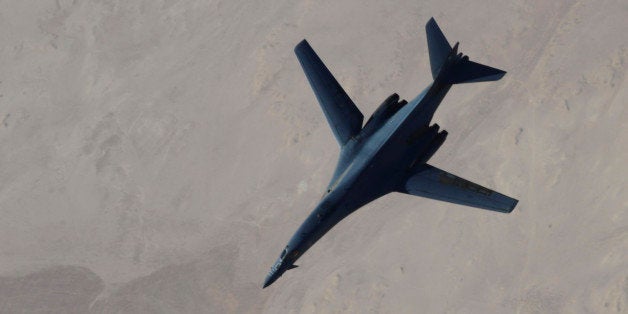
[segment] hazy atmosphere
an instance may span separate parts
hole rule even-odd
[[[628,84],[625,80],[628,54],[628,2],[622,0],[400,1],[200,1],[150,0],[142,1],[0,0],[0,313],[627,313],[628,305]],[[509,72],[501,81],[453,86],[433,119],[450,135],[429,163],[520,200],[518,207],[509,215],[394,193],[365,206],[336,226],[271,287],[261,290],[262,280],[292,234],[317,204],[333,172],[339,148],[292,49],[305,37],[367,118],[393,91],[409,101],[432,81],[424,27],[433,15],[450,42],[460,41],[460,50],[474,60]]]

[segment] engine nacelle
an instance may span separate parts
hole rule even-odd
[[[394,93],[383,101],[382,103],[371,116],[366,123],[363,129],[363,133],[366,135],[371,134],[378,129],[391,117],[402,107],[408,103],[404,100],[399,101],[399,94]]]
[[[427,162],[436,152],[445,141],[447,137],[447,131],[444,130],[438,133],[438,124],[434,124],[424,132],[423,138],[428,144],[421,147],[420,151],[416,153],[416,159],[414,159],[408,168],[411,170]]]
[[[438,133],[439,129],[439,125],[435,123],[431,126],[423,126],[419,128],[410,134],[406,139],[406,144],[410,146],[415,146],[420,148],[417,149],[417,153],[421,153],[425,150],[425,146],[433,140]]]
[[[421,163],[424,163],[428,161],[442,145],[446,139],[448,132],[444,130],[439,133],[438,133],[425,152],[423,158],[421,158]]]

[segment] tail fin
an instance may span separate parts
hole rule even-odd
[[[436,79],[441,68],[445,63],[453,48],[450,45],[434,19],[435,18],[431,18],[426,25],[426,31],[428,47],[429,51],[430,63],[433,79]]]
[[[446,64],[450,61],[452,65],[451,69],[441,78],[444,83],[454,84],[489,81],[495,81],[501,79],[507,72],[471,61],[470,62],[468,57],[461,54],[457,54],[458,42],[452,49],[433,17],[431,18],[426,25],[426,29],[431,68],[433,78],[436,79]]]

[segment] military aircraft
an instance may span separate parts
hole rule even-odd
[[[294,263],[319,239],[344,218],[364,205],[390,192],[398,192],[505,213],[510,213],[519,201],[427,164],[427,162],[445,141],[447,133],[436,124],[430,125],[434,113],[453,84],[499,80],[507,72],[474,62],[458,51],[458,43],[451,47],[435,20],[431,18],[426,25],[427,41],[433,82],[411,101],[399,100],[397,93],[390,96],[378,107],[363,127],[363,115],[310,46],[306,40],[301,41],[294,50],[330,126],[340,146],[340,156],[330,183],[320,202],[298,229],[273,265],[263,284],[263,289],[276,281],[285,271],[297,267]]]

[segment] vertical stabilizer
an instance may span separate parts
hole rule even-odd
[[[433,78],[447,84],[456,84],[499,80],[504,76],[506,72],[502,70],[471,61],[467,57],[457,51],[458,47],[458,42],[452,48],[439,27],[432,17],[426,25],[426,30],[430,60],[431,69]],[[446,72],[440,73],[446,69]]]
[[[432,17],[426,25],[426,31],[429,53],[431,70],[433,78],[436,79],[441,68],[445,63],[452,49],[449,43],[436,22]]]

